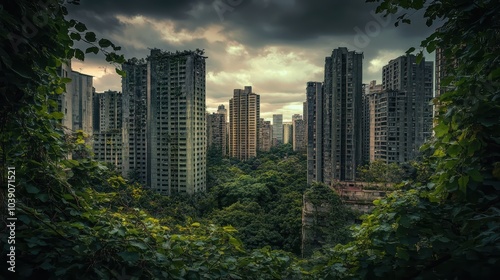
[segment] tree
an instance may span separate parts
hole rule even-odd
[[[156,218],[147,211],[155,212],[161,205],[145,201],[151,193],[135,185],[131,185],[104,165],[89,158],[82,136],[67,137],[60,124],[63,113],[58,111],[57,96],[62,93],[70,79],[58,75],[61,65],[72,58],[83,60],[86,54],[104,52],[107,61],[119,64],[123,62],[123,57],[115,53],[119,48],[106,39],[98,39],[83,23],[68,19],[66,7],[56,0],[39,1],[3,1],[0,13],[0,175],[2,190],[0,199],[8,204],[8,208],[0,212],[3,221],[13,217],[0,231],[2,254],[10,259],[9,271],[1,273],[11,279],[163,279],[273,279],[301,275],[299,270],[291,267],[295,260],[290,254],[267,249],[245,251],[240,240],[234,237],[235,228],[200,224],[196,222],[168,227],[165,222],[170,217]],[[90,45],[85,50],[73,47],[75,41],[83,41]],[[68,159],[68,155],[75,151],[79,152],[79,159]],[[9,238],[14,230],[15,225],[15,239]],[[164,202],[156,198],[156,202]]]
[[[391,183],[400,183],[405,177],[405,173],[403,169],[398,164],[394,163],[388,164],[379,159],[364,166],[360,166],[358,169],[359,179],[362,181],[367,182],[382,183],[386,184]]]
[[[500,7],[496,1],[485,0],[481,1],[469,0],[458,1],[444,0],[418,1],[398,0],[368,0],[368,2],[380,2],[377,11],[392,15],[402,8],[408,12],[398,17],[398,23],[411,23],[410,16],[414,11],[423,10],[429,27],[438,19],[444,24],[421,43],[420,58],[424,49],[431,53],[438,47],[443,50],[446,60],[445,64],[447,76],[441,84],[447,90],[434,101],[440,108],[434,126],[435,138],[421,148],[425,151],[433,151],[428,160],[434,172],[427,182],[405,186],[404,190],[394,192],[387,197],[375,202],[376,208],[354,232],[355,240],[346,245],[331,249],[329,256],[316,267],[317,278],[343,278],[366,279],[382,278],[433,279],[493,279],[497,277],[500,260],[500,175],[500,125],[498,114],[500,107],[500,51]],[[416,50],[412,47],[408,52]]]

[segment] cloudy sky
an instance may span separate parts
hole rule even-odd
[[[342,1],[320,0],[145,0],[138,1],[127,0],[82,0],[79,6],[69,5],[71,17],[84,22],[90,30],[120,46],[126,58],[146,58],[151,47],[166,50],[205,49],[207,68],[207,112],[214,112],[219,104],[224,104],[227,108],[234,89],[250,85],[255,93],[261,95],[261,117],[272,121],[272,114],[283,114],[284,121],[291,121],[291,114],[302,113],[302,103],[305,99],[305,89],[307,81],[323,81],[323,72],[325,57],[331,55],[332,50],[338,47],[346,47],[364,53],[363,70],[363,81],[381,80],[381,69],[388,61],[401,55],[410,47],[418,47],[422,39],[432,33],[435,27],[428,28],[422,19],[422,11],[409,11],[413,24],[394,27],[395,15],[385,18],[374,13],[377,4],[356,0]],[[106,63],[102,57],[88,55],[85,62],[73,61],[73,69],[94,76],[94,86],[99,93],[109,89],[121,91],[121,79],[115,72],[113,66]],[[434,54],[426,54],[426,60],[434,60]]]

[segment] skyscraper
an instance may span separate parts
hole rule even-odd
[[[229,151],[228,147],[229,139],[229,129],[228,114],[227,110],[223,104],[220,104],[218,107],[217,113],[220,114],[224,114],[224,118],[226,130],[224,133],[225,141],[226,144],[225,145],[224,156],[228,155]]]
[[[217,113],[219,114],[223,114],[224,115],[224,119],[226,123],[227,121],[227,110],[223,104],[220,104],[218,107]]]
[[[99,161],[110,163],[116,166],[117,170],[121,172],[122,170],[123,159],[122,154],[122,95],[120,92],[112,91],[107,91],[103,93],[94,93],[94,100],[93,112],[94,119],[93,146],[94,158]]]
[[[300,119],[297,119],[293,120],[293,140],[292,144],[293,146],[293,150],[296,151],[302,152],[306,150],[306,124],[304,120]]]
[[[370,95],[373,100],[372,104],[375,116],[373,120],[374,134],[374,159],[381,159],[388,163],[394,162],[399,163],[405,162],[414,158],[418,155],[420,146],[431,137],[433,109],[430,103],[433,97],[433,63],[424,60],[417,64],[415,55],[405,55],[392,60],[383,68],[383,80],[381,92]]]
[[[163,194],[182,193],[194,193],[206,190],[206,149],[205,86],[205,57],[202,51],[165,52],[158,49],[152,49],[150,56],[145,60],[130,59],[123,67],[127,74],[122,83],[123,90],[124,160],[124,173],[130,172],[148,187]]]
[[[324,83],[308,82],[306,90],[307,102],[305,117],[307,121],[307,146],[308,168],[308,183],[316,181],[331,185],[334,180],[345,181],[351,181],[356,179],[356,169],[363,161],[362,155],[363,141],[362,136],[363,124],[362,120],[363,114],[362,100],[363,96],[362,77],[362,64],[363,54],[341,47],[333,50],[331,56],[325,58]]]
[[[260,96],[252,92],[252,87],[246,85],[244,89],[234,89],[234,96],[229,100],[230,123],[230,139],[229,156],[242,160],[246,160],[257,155],[259,132],[260,106]]]
[[[365,164],[376,160],[375,155],[375,148],[376,134],[377,132],[375,126],[376,122],[375,120],[377,116],[375,103],[377,99],[375,97],[382,92],[382,84],[376,84],[376,80],[372,80],[369,85],[365,89],[365,97],[364,99],[365,103],[363,107],[365,111],[365,118],[364,122],[365,126],[364,135],[364,150],[363,152],[365,157]]]
[[[323,160],[323,147],[322,143],[323,137],[323,86],[321,82],[308,82],[306,89],[307,121],[306,125],[307,147],[307,180],[308,184],[315,182],[323,182],[322,170]]]
[[[288,144],[293,142],[293,128],[292,123],[284,123],[282,124],[283,128],[283,144]]]
[[[73,123],[72,119],[73,115],[72,111],[73,101],[72,103],[73,91],[73,86],[70,84],[66,84],[66,91],[61,94],[57,95],[51,96],[57,103],[58,106],[57,111],[63,113],[63,117],[61,121],[61,124],[65,130],[67,132],[71,131],[73,127]],[[61,64],[59,75],[63,78],[72,78],[71,60]]]
[[[93,129],[92,127],[93,123],[92,119],[93,117],[92,107],[93,103],[93,76],[88,75],[74,71],[72,71],[71,76],[72,82],[66,86],[72,86],[72,129],[74,131],[81,130],[89,135],[92,135]]]
[[[357,167],[362,163],[362,66],[363,54],[342,47],[334,49],[331,56],[325,58],[325,71],[324,92],[323,105],[324,103],[323,116],[323,172],[324,182],[330,184],[332,180],[349,181],[355,180]]]
[[[71,60],[62,64],[59,71],[59,75],[63,78],[70,78],[72,81],[66,84],[66,91],[59,95],[52,97],[57,103],[58,106],[56,111],[63,113],[63,117],[61,123],[67,133],[78,130],[81,130],[88,135],[91,136],[93,132],[93,95],[94,91],[93,84],[93,76],[74,71],[71,69]]]
[[[272,144],[272,128],[271,123],[270,121],[266,121],[265,122],[263,118],[260,118],[259,121],[259,151],[263,151],[265,152],[270,151]]]
[[[273,130],[273,139],[276,139],[276,142],[282,144],[284,139],[283,138],[283,115],[281,114],[273,114],[273,122],[272,126]]]
[[[146,164],[146,140],[147,106],[147,91],[148,69],[146,59],[140,59],[132,58],[122,65],[122,70],[126,71],[126,76],[122,80],[122,158],[122,175],[125,177],[146,185],[146,177],[147,173]]]
[[[214,113],[212,114],[207,114],[207,142],[208,148],[212,148],[218,150],[223,157],[226,156],[226,130],[227,132],[226,123],[226,115],[219,113]]]

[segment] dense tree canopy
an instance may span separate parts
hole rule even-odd
[[[326,247],[309,259],[300,260],[292,254],[271,248],[281,248],[294,253],[298,252],[299,221],[302,195],[307,188],[303,166],[305,159],[285,146],[246,162],[218,159],[211,169],[209,194],[189,198],[161,197],[125,180],[88,156],[82,134],[66,135],[59,123],[62,116],[54,97],[62,93],[69,80],[58,75],[59,67],[70,58],[85,59],[85,54],[103,52],[109,62],[121,63],[124,58],[114,53],[120,49],[105,39],[98,39],[81,23],[65,18],[67,11],[58,1],[37,2],[23,0],[4,3],[0,15],[0,158],[1,200],[15,199],[15,210],[0,212],[4,222],[11,213],[17,218],[15,244],[2,243],[2,256],[7,256],[15,245],[15,276],[6,278],[61,279],[117,279],[129,276],[144,279],[362,279],[384,278],[451,279],[492,279],[497,276],[500,264],[500,109],[500,6],[496,0],[368,0],[380,3],[378,12],[395,13],[400,7],[409,10],[423,10],[428,26],[438,19],[444,26],[422,42],[421,47],[431,52],[440,46],[447,58],[446,92],[435,100],[439,106],[434,139],[422,148],[429,154],[418,167],[428,171],[386,197],[375,202],[375,210],[363,218],[363,222],[352,229],[350,243]],[[89,44],[85,50],[73,47],[76,40]],[[9,228],[3,227],[0,240],[8,240]],[[68,159],[67,155],[76,151],[81,155],[78,159]],[[7,177],[9,168],[15,168],[14,180]],[[399,22],[410,23],[407,14],[402,14]],[[270,246],[251,250],[265,244]],[[16,192],[5,191],[14,187]]]
[[[83,60],[86,53],[105,52],[107,61],[121,63],[124,58],[114,53],[120,49],[105,39],[97,39],[94,33],[87,31],[83,23],[65,18],[67,11],[58,1],[8,1],[0,12],[0,51],[1,55],[0,90],[0,117],[1,201],[15,203],[15,207],[1,212],[2,221],[7,221],[7,217],[15,217],[15,237],[15,243],[5,243],[11,231],[5,222],[0,235],[2,242],[2,256],[12,259],[11,271],[1,271],[9,279],[120,279],[126,277],[146,279],[275,279],[299,273],[290,266],[294,258],[288,253],[261,249],[247,252],[234,236],[236,229],[192,222],[184,215],[190,211],[195,214],[197,210],[186,207],[176,212],[163,213],[161,203],[175,204],[172,199],[158,197],[136,185],[130,185],[103,165],[89,158],[81,132],[73,136],[65,134],[60,124],[62,113],[57,111],[56,97],[63,92],[69,79],[58,75],[61,65],[71,58]],[[74,47],[74,41],[83,41],[90,45],[85,51]],[[68,159],[68,155],[79,151],[78,159]]]
[[[403,181],[407,175],[401,166],[395,163],[387,164],[381,160],[377,160],[363,166],[358,167],[358,177],[360,181],[367,182],[381,183],[388,184],[392,184],[399,183]]]

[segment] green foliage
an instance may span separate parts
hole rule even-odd
[[[320,240],[324,244],[330,247],[339,244],[345,243],[351,240],[351,233],[349,229],[356,217],[355,213],[344,204],[337,193],[324,184],[315,182],[310,187],[304,194],[305,203],[310,203],[315,209],[314,225],[312,229],[314,232],[315,238]],[[326,211],[319,209],[321,208],[326,209]]]
[[[267,153],[260,153],[257,157],[244,162],[236,160],[224,160],[213,157],[209,160],[207,176],[210,183],[212,178],[217,178],[217,184],[213,185],[206,196],[195,203],[211,201],[216,207],[200,216],[220,225],[232,225],[239,230],[234,234],[241,239],[245,247],[252,249],[268,246],[274,249],[281,249],[300,255],[302,194],[307,187],[305,169],[306,161],[304,157],[293,152],[290,145],[283,145]]]
[[[423,162],[414,166],[419,169],[422,181],[404,186],[404,191],[396,191],[384,199],[374,202],[376,207],[372,214],[366,216],[360,226],[354,229],[354,240],[348,244],[331,248],[328,254],[317,256],[306,265],[312,266],[311,274],[320,279],[342,278],[355,279],[401,278],[430,279],[493,279],[497,277],[500,260],[500,221],[499,217],[500,201],[499,163],[500,159],[500,125],[498,114],[500,107],[500,85],[497,80],[500,70],[498,46],[500,42],[500,7],[496,1],[418,1],[368,0],[368,2],[381,2],[376,12],[396,13],[399,8],[419,10],[423,8],[428,27],[436,20],[444,21],[443,26],[422,42],[421,47],[431,52],[438,47],[442,49],[446,58],[445,67],[447,76],[442,84],[444,91],[435,101],[439,109],[435,129],[435,138],[421,148],[424,153],[430,154]],[[404,13],[397,19],[403,23],[410,23],[408,14]],[[429,178],[429,169],[433,174]]]
[[[294,153],[287,144],[245,162],[219,159],[209,168],[211,189],[208,194],[192,197],[160,197],[136,184],[127,182],[104,165],[91,160],[81,131],[71,135],[65,134],[60,124],[61,115],[54,97],[63,92],[69,79],[57,76],[61,65],[70,58],[84,59],[86,54],[103,52],[108,62],[121,64],[124,58],[114,52],[120,50],[107,39],[99,39],[80,22],[64,19],[68,11],[56,1],[47,2],[13,1],[4,4],[0,16],[0,164],[1,187],[7,186],[7,166],[16,167],[16,268],[19,278],[56,279],[112,279],[130,277],[137,279],[360,279],[387,278],[450,279],[490,279],[497,276],[500,259],[500,158],[499,85],[500,6],[494,1],[452,1],[368,0],[380,3],[377,12],[394,13],[401,7],[408,9],[425,9],[424,15],[429,26],[436,20],[443,20],[444,26],[422,42],[421,48],[431,51],[438,47],[444,50],[448,75],[443,84],[448,89],[435,101],[439,107],[434,140],[424,146],[422,150],[430,155],[414,167],[422,171],[417,183],[410,183],[383,199],[375,201],[376,209],[364,218],[362,224],[353,228],[353,240],[346,244],[326,247],[308,260],[298,261],[292,254],[271,249],[279,247],[296,254],[300,251],[300,222],[302,193],[306,190],[305,157]],[[314,185],[307,195],[318,201],[333,194]],[[84,50],[73,47],[76,40],[90,45]],[[338,196],[326,198],[332,205],[339,206]],[[6,256],[10,244],[2,243],[2,254]],[[400,22],[409,23],[408,15],[399,16]],[[7,240],[7,230],[2,230],[0,239]],[[1,219],[6,220],[6,213],[2,210]],[[204,217],[222,225],[213,225]],[[341,224],[345,219],[331,220]],[[250,251],[265,244],[270,246]],[[6,202],[5,191],[0,198]]]
[[[0,12],[0,51],[1,55],[0,90],[0,176],[2,188],[7,185],[6,166],[15,167],[16,231],[16,272],[7,279],[120,279],[130,277],[134,279],[270,279],[295,278],[301,273],[294,263],[294,257],[288,253],[263,249],[247,252],[235,235],[235,229],[191,221],[185,214],[191,212],[195,215],[199,209],[174,204],[174,198],[161,198],[137,185],[129,183],[102,164],[92,160],[81,132],[71,135],[65,134],[60,124],[61,112],[57,112],[57,95],[62,93],[69,79],[58,76],[62,63],[71,58],[84,59],[86,54],[103,52],[107,61],[120,64],[124,58],[113,52],[120,49],[106,39],[99,39],[80,22],[64,19],[68,11],[57,1],[11,1],[3,4],[3,8]],[[74,41],[82,41],[91,46],[84,50],[73,47]],[[2,242],[2,255],[6,255],[12,245]],[[177,210],[169,213],[163,212],[164,203]],[[1,230],[0,239],[7,240],[8,231]],[[1,219],[6,220],[6,211],[1,211]],[[1,192],[0,199],[6,201],[5,192]]]
[[[359,179],[364,182],[368,182],[388,184],[392,184],[399,183],[404,180],[406,176],[405,172],[401,166],[395,163],[388,164],[380,160],[376,160],[364,166],[359,166],[358,171]]]

